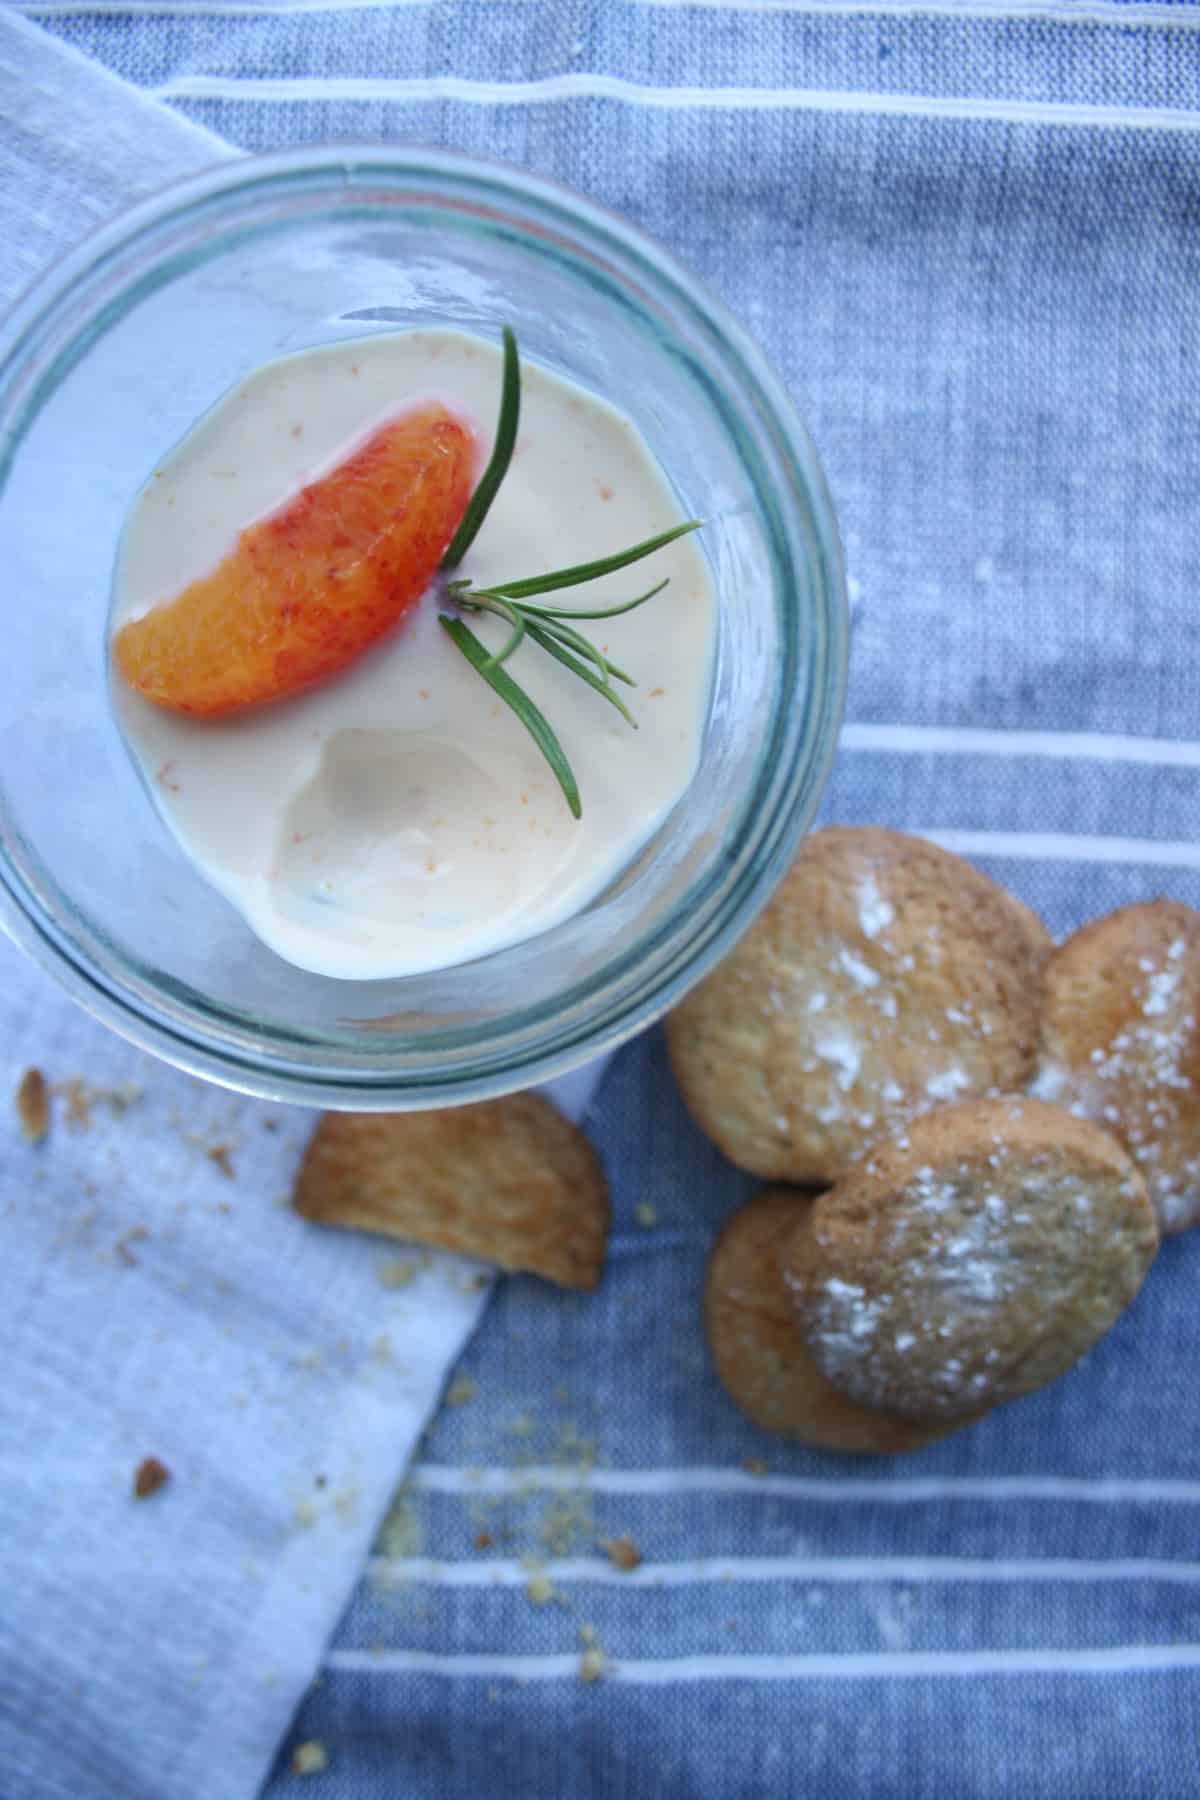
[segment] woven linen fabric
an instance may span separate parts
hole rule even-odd
[[[439,143],[528,164],[617,208],[672,247],[757,335],[799,403],[825,460],[848,549],[854,628],[847,722],[825,816],[923,830],[974,857],[1066,933],[1092,914],[1163,891],[1200,904],[1195,493],[1200,472],[1200,10],[1182,3],[968,4],[918,11],[807,0],[679,4],[664,0],[233,6],[38,7],[43,27],[232,144],[251,150],[337,138]],[[490,1795],[732,1800],[733,1796],[1188,1796],[1200,1792],[1200,1477],[1196,1469],[1197,1242],[1169,1241],[1131,1313],[1064,1382],[923,1453],[878,1466],[789,1447],[746,1425],[716,1386],[698,1328],[704,1260],[717,1225],[751,1189],[687,1122],[654,1033],[618,1057],[590,1122],[613,1182],[617,1216],[611,1268],[598,1298],[563,1297],[529,1280],[503,1282],[463,1364],[462,1399],[436,1422],[266,1791],[353,1800],[455,1800]],[[309,1778],[289,1773],[293,1744],[320,1743],[329,1766]],[[644,1560],[623,1571],[602,1546],[625,1536]]]
[[[13,1115],[0,1140],[0,1255],[7,1285],[0,1340],[0,1795],[5,1800],[242,1800],[257,1792],[323,1651],[448,1371],[481,1314],[491,1275],[465,1258],[398,1256],[399,1246],[309,1226],[285,1209],[310,1114],[237,1098],[161,1066],[100,1029],[8,944],[0,944],[0,1092],[11,1096],[26,1065],[40,1066],[55,1090],[49,1141],[21,1144]],[[8,301],[59,252],[146,190],[231,154],[228,147],[7,12],[0,17],[0,296]],[[599,1073],[594,1063],[550,1087],[564,1111],[581,1112]],[[134,1470],[151,1455],[170,1470],[166,1488],[139,1503],[133,1495]],[[5,754],[20,754],[21,719],[0,721]],[[10,605],[55,603],[34,587],[10,586]]]

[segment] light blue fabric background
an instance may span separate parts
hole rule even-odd
[[[350,137],[443,143],[528,164],[617,208],[672,247],[756,333],[795,394],[824,457],[847,543],[855,621],[848,727],[824,815],[930,831],[979,858],[1064,933],[1095,912],[1164,891],[1200,905],[1200,620],[1195,601],[1200,466],[1200,9],[1119,1],[926,8],[595,0],[273,5],[24,7],[40,24],[245,149]],[[567,1298],[527,1281],[505,1282],[464,1364],[478,1394],[435,1424],[413,1480],[406,1581],[360,1588],[293,1737],[324,1740],[331,1767],[305,1784],[281,1769],[267,1791],[354,1800],[465,1800],[484,1795],[731,1800],[735,1796],[1182,1796],[1200,1793],[1200,1401],[1199,1241],[1170,1242],[1132,1313],[1066,1382],[917,1457],[878,1467],[786,1447],[753,1431],[715,1388],[698,1331],[698,1293],[714,1227],[751,1188],[698,1137],[676,1101],[656,1033],[617,1059],[591,1119],[617,1198],[613,1265],[598,1299]],[[533,1607],[514,1560],[538,1547],[551,1505],[543,1491],[485,1505],[479,1492],[522,1461],[558,1458],[568,1489],[549,1571],[563,1602]],[[594,1540],[627,1533],[647,1558],[637,1577],[610,1577]],[[612,1679],[585,1687],[574,1676],[584,1623],[617,1665]]]

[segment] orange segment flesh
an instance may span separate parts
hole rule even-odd
[[[340,672],[394,626],[428,587],[470,497],[474,442],[470,428],[439,406],[430,405],[381,427],[352,455],[270,515],[241,531],[235,549],[210,573],[116,633],[113,649],[117,669],[138,692],[163,707],[199,716],[215,716],[285,698]]]

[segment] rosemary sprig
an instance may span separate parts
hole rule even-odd
[[[444,630],[469,663],[521,720],[549,765],[575,819],[583,814],[578,785],[562,746],[545,716],[504,667],[525,641],[534,643],[605,699],[636,729],[636,720],[611,684],[614,679],[635,687],[633,677],[609,661],[602,651],[569,621],[608,619],[645,605],[668,585],[669,577],[628,601],[604,608],[575,609],[537,603],[533,597],[580,585],[626,568],[700,527],[702,521],[690,520],[612,555],[538,576],[476,587],[468,577],[446,582],[444,596],[457,611],[438,615]],[[492,455],[441,563],[443,571],[456,567],[476,537],[508,471],[515,445],[520,411],[520,363],[514,332],[504,327],[504,370],[499,417]],[[509,636],[499,650],[490,653],[459,615],[464,612],[493,614],[509,624]]]

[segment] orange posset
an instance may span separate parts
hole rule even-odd
[[[469,501],[476,443],[468,426],[437,405],[416,410],[378,429],[357,451],[274,513],[241,531],[235,549],[210,573],[115,634],[115,664],[124,678],[147,699],[172,710],[199,716],[221,715],[291,696],[343,670],[396,624],[425,591]]]

